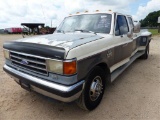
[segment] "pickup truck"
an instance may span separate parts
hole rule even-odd
[[[140,31],[140,24],[133,21],[132,17],[128,15],[121,14],[116,12],[108,11],[103,12],[97,11],[91,13],[87,11],[83,13],[77,13],[69,16],[65,18],[53,34],[49,35],[35,36],[36,37],[25,38],[13,41],[5,42],[3,46],[4,51],[5,63],[3,68],[5,72],[9,74],[20,86],[30,91],[34,91],[57,100],[65,102],[69,102],[76,101],[78,105],[82,108],[86,110],[93,110],[100,104],[105,90],[106,84],[113,82],[130,64],[138,58],[147,59],[149,55],[149,43],[150,43],[152,34],[147,31]]]

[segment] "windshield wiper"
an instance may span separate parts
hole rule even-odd
[[[78,29],[73,30],[76,31],[87,32],[92,33],[97,35],[96,32],[86,30]]]

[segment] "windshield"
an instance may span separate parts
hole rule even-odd
[[[63,33],[70,32],[81,31],[85,32],[89,31],[87,32],[103,33],[110,33],[111,23],[111,14],[89,14],[85,15],[80,15],[68,17],[64,19],[64,20],[57,30],[57,32],[65,32]]]

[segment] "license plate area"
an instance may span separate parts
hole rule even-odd
[[[29,91],[31,91],[30,86],[30,84],[26,82],[20,80],[20,83],[21,87]]]

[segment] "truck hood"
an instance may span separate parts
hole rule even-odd
[[[25,38],[18,40],[6,42],[3,44],[3,48],[12,51],[19,52],[36,55],[36,56],[40,56],[48,58],[59,59],[65,59],[66,56],[69,50],[75,47],[89,42],[103,38],[103,37],[97,35],[92,33],[69,33],[65,34],[59,33],[54,33],[56,34],[49,35],[37,36],[35,37]]]
[[[80,45],[93,41],[99,39],[104,38],[100,36],[92,33],[65,33],[67,34],[59,33],[53,33],[55,34],[49,35],[38,36],[34,37],[26,38],[18,40],[16,41],[19,42],[23,42],[30,43],[41,44],[45,45],[50,46],[60,47],[65,49],[68,50]]]

